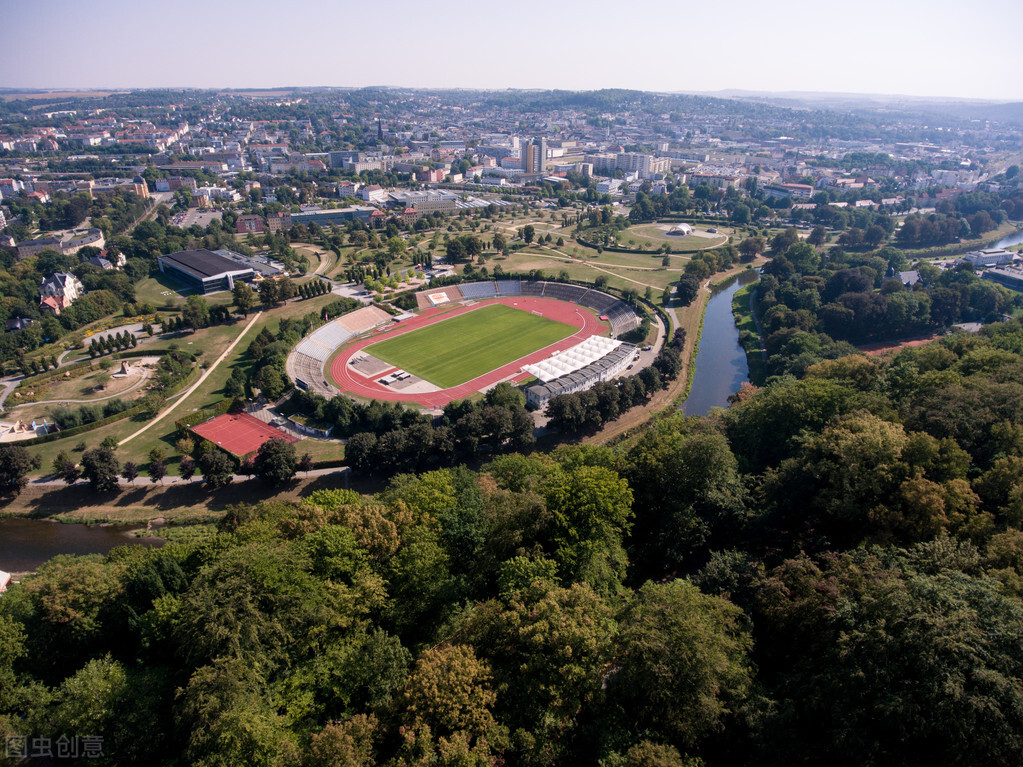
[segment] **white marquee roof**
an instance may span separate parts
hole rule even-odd
[[[547,382],[580,369],[603,357],[623,343],[616,339],[600,336],[592,336],[584,341],[547,359],[534,364],[523,366],[522,370],[534,376],[543,382]]]

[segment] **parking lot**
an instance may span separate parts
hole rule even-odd
[[[187,228],[197,224],[204,229],[213,219],[221,220],[223,215],[221,211],[201,211],[195,208],[191,208],[184,212],[174,215],[171,220],[171,224],[183,228]]]

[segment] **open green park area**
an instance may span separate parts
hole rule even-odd
[[[201,385],[189,393],[187,387],[167,402],[154,426],[135,436],[151,419],[139,420],[129,417],[68,438],[29,446],[30,453],[39,455],[42,462],[36,476],[51,474],[53,460],[61,450],[68,451],[74,458],[81,454],[72,452],[73,446],[83,443],[89,448],[98,446],[107,436],[119,441],[133,437],[115,451],[120,462],[133,461],[140,465],[147,463],[149,452],[157,446],[168,455],[168,471],[176,475],[179,458],[175,446],[179,436],[174,421],[200,409],[211,407],[223,399],[223,389],[234,367],[246,365],[245,352],[249,344],[264,326],[275,332],[281,320],[319,312],[336,297],[328,294],[310,299],[285,303],[261,315],[254,325],[246,330],[249,320],[243,319],[231,324],[217,325],[195,331],[145,342],[138,348],[155,355],[176,348],[199,355],[199,365],[204,371],[214,364],[235,339],[240,337],[239,342]],[[295,447],[299,455],[309,452],[315,460],[342,457],[342,449],[338,444],[303,438]]]
[[[185,303],[188,296],[192,295],[195,291],[181,282],[163,273],[158,273],[140,281],[135,287],[135,294],[137,303],[148,303],[159,309],[174,311],[180,309]],[[210,305],[229,304],[234,300],[230,291],[222,291],[203,296]]]
[[[666,244],[676,251],[695,252],[721,246],[727,243],[729,235],[733,233],[730,228],[721,226],[711,227],[718,229],[716,233],[706,232],[707,226],[702,224],[693,225],[694,233],[683,236],[667,234],[676,225],[672,223],[654,223],[632,226],[620,233],[618,242],[625,246],[658,249]]]
[[[543,248],[535,247],[515,251],[506,256],[498,256],[488,259],[487,265],[491,272],[497,264],[506,272],[522,273],[539,270],[549,277],[554,278],[564,271],[573,280],[591,283],[602,277],[606,279],[608,286],[622,290],[631,289],[642,294],[648,286],[656,292],[678,280],[685,263],[690,259],[686,256],[669,256],[669,267],[662,267],[663,254],[641,254],[604,252],[598,255],[594,250],[578,247],[567,246],[566,248]]]
[[[365,351],[370,354],[443,388],[451,388],[545,347],[574,333],[577,328],[500,304],[492,304],[370,346]]]

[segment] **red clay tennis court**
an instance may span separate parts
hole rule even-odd
[[[246,413],[230,413],[217,416],[204,423],[192,427],[193,432],[211,441],[234,455],[241,457],[256,452],[264,442],[276,438],[283,439],[290,443],[298,442],[298,439]]]

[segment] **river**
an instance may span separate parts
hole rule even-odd
[[[1023,243],[1023,230],[1020,230],[1003,238],[991,246],[991,249],[999,249],[1006,248]]]
[[[0,570],[11,572],[22,572],[35,570],[40,564],[59,554],[105,554],[115,547],[123,545],[160,545],[165,541],[155,537],[139,538],[126,534],[128,530],[137,529],[137,526],[90,526],[82,524],[65,524],[44,520],[9,517],[0,519]]]
[[[758,274],[752,270],[747,270],[713,293],[706,308],[691,390],[682,407],[683,412],[690,416],[706,415],[713,407],[727,407],[727,397],[737,391],[743,382],[748,381],[749,373],[745,352],[738,342],[738,333],[732,311],[733,296],[741,287],[758,279]]]

